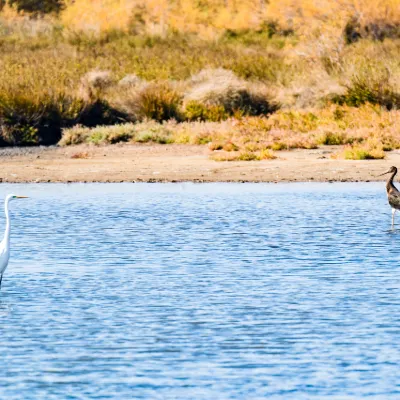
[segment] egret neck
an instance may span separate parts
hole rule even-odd
[[[3,240],[6,247],[7,248],[9,248],[10,240],[10,235],[11,225],[9,211],[9,203],[11,199],[11,197],[8,197],[6,202],[5,203],[5,209],[6,223],[6,227],[4,236]]]

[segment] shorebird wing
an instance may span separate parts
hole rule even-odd
[[[388,197],[389,203],[392,207],[396,209],[400,209],[400,192],[396,191],[392,191],[394,192],[390,193]]]

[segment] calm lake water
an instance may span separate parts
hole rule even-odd
[[[274,399],[400,399],[400,231],[390,232],[390,212],[383,183],[355,184],[187,184],[144,184],[0,185],[0,196],[11,192],[32,197],[12,203],[12,257],[4,279],[0,299],[0,399]]]

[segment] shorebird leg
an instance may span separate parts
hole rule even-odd
[[[392,211],[392,231],[394,228],[394,220],[396,209],[393,208]]]

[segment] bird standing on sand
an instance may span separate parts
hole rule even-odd
[[[28,198],[24,196],[18,196],[10,194],[6,196],[5,203],[6,227],[4,237],[0,244],[0,287],[1,289],[1,284],[3,277],[4,272],[7,267],[10,255],[10,230],[11,226],[10,223],[9,206],[9,202],[14,199]]]
[[[378,175],[379,176],[385,175],[390,173],[391,175],[387,182],[386,187],[389,205],[391,206],[392,210],[392,230],[394,227],[394,218],[396,210],[400,210],[400,193],[398,189],[394,186],[393,180],[395,176],[397,173],[397,168],[393,165],[388,171],[382,174]]]

